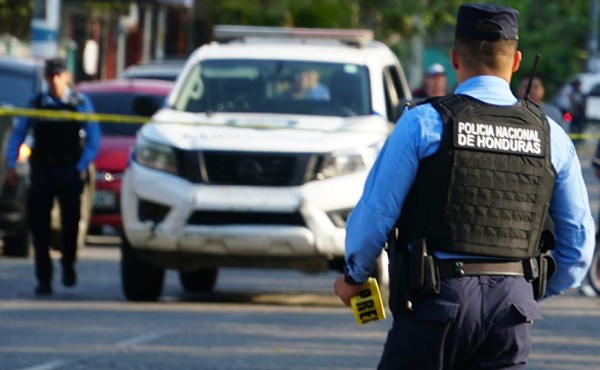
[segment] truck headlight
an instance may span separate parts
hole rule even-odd
[[[154,169],[171,173],[177,174],[177,164],[175,154],[173,148],[165,145],[139,140],[135,148],[135,160],[140,164]]]
[[[329,153],[324,156],[319,170],[316,177],[319,180],[341,176],[368,170],[374,162],[377,152],[378,146],[374,145],[358,150],[344,151]]]

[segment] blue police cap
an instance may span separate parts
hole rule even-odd
[[[59,74],[67,70],[66,64],[64,59],[60,58],[54,58],[46,60],[45,67],[45,74],[50,76],[52,75]]]
[[[490,41],[507,40],[518,40],[518,12],[514,9],[506,7],[484,4],[464,4],[459,7],[455,35],[458,36]]]

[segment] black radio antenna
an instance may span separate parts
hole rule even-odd
[[[536,54],[533,65],[531,74],[530,74],[528,83],[525,94],[525,98],[528,100],[532,100],[530,98],[530,93],[532,86],[533,80],[535,77],[535,75],[537,67],[539,61],[540,55],[541,54],[537,53]]]

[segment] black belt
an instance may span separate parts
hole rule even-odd
[[[525,275],[522,261],[503,261],[461,260],[448,260],[436,259],[436,265],[438,266],[440,277],[443,278],[482,275],[500,275],[523,276]]]

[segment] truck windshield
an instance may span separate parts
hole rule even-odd
[[[354,64],[324,63],[272,60],[262,60],[221,59],[201,61],[188,75],[173,105],[173,109],[190,112],[235,112],[258,113],[295,114],[350,117],[371,114],[370,91],[368,71],[366,67]]]

